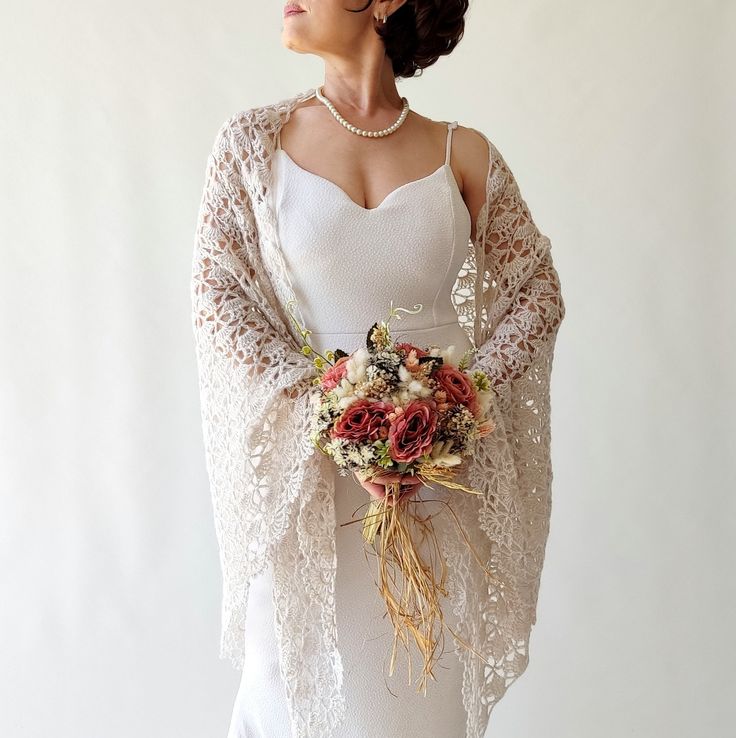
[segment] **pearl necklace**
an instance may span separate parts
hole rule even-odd
[[[403,107],[398,119],[391,125],[384,129],[376,131],[372,131],[360,128],[349,123],[336,109],[332,102],[325,97],[321,86],[316,89],[316,97],[325,104],[337,121],[343,125],[347,130],[361,136],[368,137],[383,137],[392,133],[396,130],[404,123],[409,111],[409,104],[407,98],[402,96]]]

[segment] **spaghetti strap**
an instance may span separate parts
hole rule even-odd
[[[457,121],[453,121],[448,124],[448,129],[446,149],[445,165],[448,165],[450,162],[451,148],[452,132],[458,125]]]

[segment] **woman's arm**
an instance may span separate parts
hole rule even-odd
[[[554,339],[565,313],[559,278],[553,263],[549,239],[539,231],[523,198],[514,175],[497,149],[482,134],[489,148],[486,196],[491,199],[488,204],[488,218],[482,233],[475,233],[476,242],[483,245],[488,275],[495,281],[500,295],[516,293],[491,335],[477,350],[473,360],[489,374],[494,389],[499,396],[507,397],[512,382],[523,377],[545,345]]]
[[[273,314],[268,305],[262,305],[264,299],[257,285],[256,275],[248,262],[248,244],[236,216],[237,208],[246,223],[253,219],[249,201],[242,185],[238,186],[236,161],[230,146],[227,123],[219,131],[207,162],[206,177],[198,216],[192,270],[191,291],[194,329],[201,349],[216,352],[228,362],[228,370],[239,376],[244,376],[250,385],[280,385],[285,395],[294,396],[309,383],[304,380],[315,371],[311,360],[281,338],[269,319]]]
[[[475,355],[475,361],[481,365],[489,376],[495,392],[503,396],[510,388],[510,383],[523,377],[544,345],[554,338],[565,313],[558,274],[553,264],[549,250],[521,285],[516,297],[505,315],[498,324],[492,336],[481,345]]]
[[[196,346],[204,447],[223,581],[220,656],[229,658],[237,668],[242,668],[243,651],[242,628],[251,576],[265,569],[269,550],[284,536],[298,490],[313,494],[316,482],[302,479],[305,470],[314,468],[309,458],[313,450],[308,438],[310,394],[304,391],[316,369],[291,337],[271,291],[259,257],[260,241],[253,210],[239,167],[243,164],[234,147],[237,118],[222,125],[207,163],[206,176],[197,222],[191,276],[192,321]],[[286,399],[287,393],[294,393],[294,399]]]

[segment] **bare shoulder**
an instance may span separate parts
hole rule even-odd
[[[453,156],[456,160],[461,178],[460,186],[463,198],[470,213],[472,222],[471,239],[475,240],[476,232],[476,224],[480,210],[486,199],[487,195],[486,187],[491,158],[491,153],[488,142],[484,136],[474,128],[458,125],[454,132],[453,145]]]
[[[458,124],[453,133],[452,142],[452,167],[460,190],[471,217],[471,240],[475,241],[478,216],[487,196],[487,181],[492,155],[487,139],[476,129]],[[417,118],[427,126],[442,129],[443,133],[438,134],[443,136],[449,121],[435,121],[417,114]]]
[[[295,102],[291,100],[289,105],[290,109],[289,119],[293,119],[303,116],[307,119],[315,114],[320,115],[324,106],[317,98],[308,98],[308,99]]]

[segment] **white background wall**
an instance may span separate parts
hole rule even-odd
[[[9,738],[193,738],[225,736],[239,675],[218,657],[220,577],[201,437],[188,286],[195,221],[207,154],[219,124],[238,109],[273,102],[322,82],[322,60],[293,54],[282,46],[280,2],[53,2],[35,0],[3,5],[0,125],[0,235],[2,247],[0,410],[0,735]],[[539,227],[550,236],[568,313],[559,334],[553,376],[554,513],[528,670],[495,710],[488,734],[494,738],[714,738],[733,734],[735,584],[733,547],[736,481],[734,268],[736,3],[728,1],[474,1],[463,41],[453,54],[399,88],[419,113],[482,129],[509,161]]]

